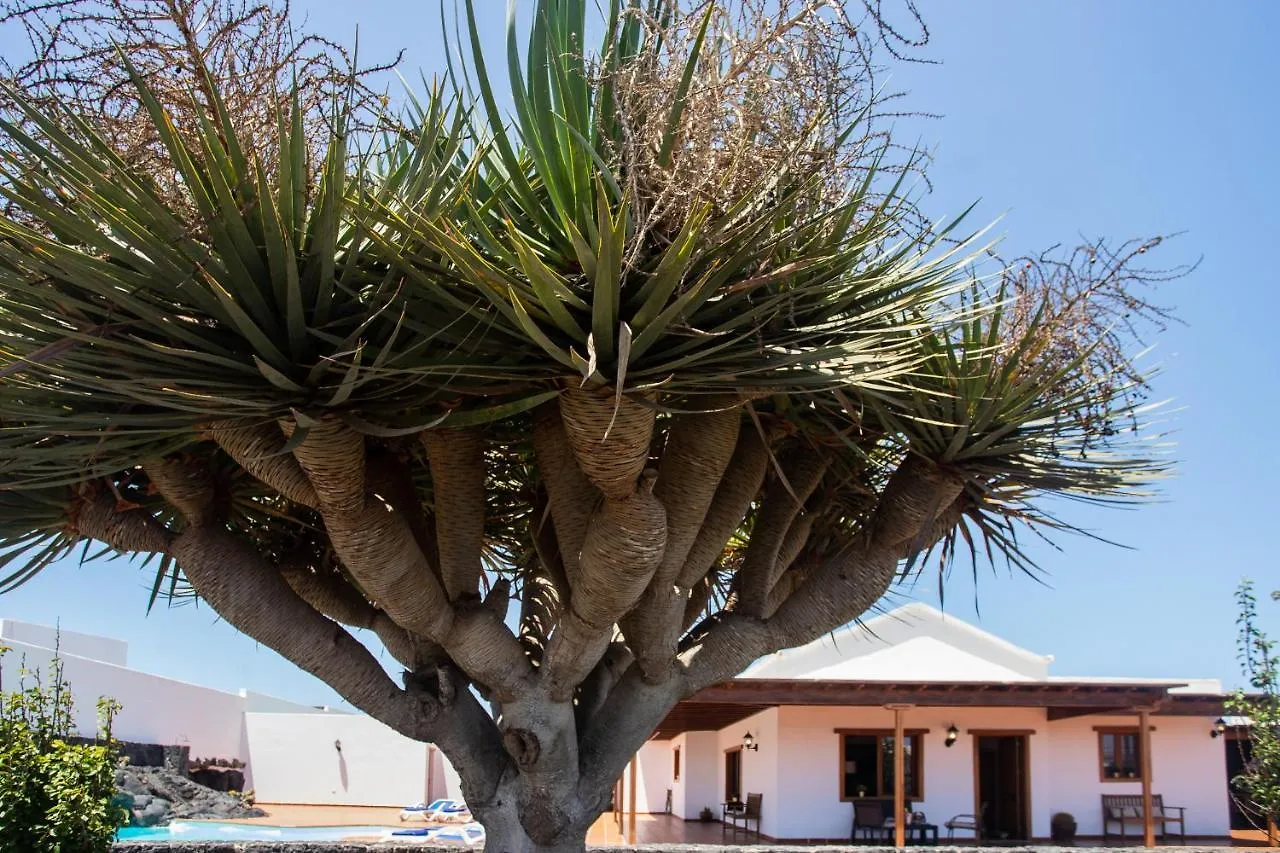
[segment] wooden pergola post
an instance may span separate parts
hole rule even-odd
[[[637,756],[633,755],[630,763],[628,789],[628,828],[629,844],[637,844],[637,818],[636,814],[637,808]]]
[[[1139,711],[1139,750],[1140,754],[1143,812],[1144,847],[1151,848],[1155,846],[1155,839],[1152,792],[1152,765],[1150,739],[1150,726],[1149,711],[1144,709]]]
[[[906,847],[906,823],[905,814],[906,810],[904,736],[904,712],[913,706],[904,703],[885,706],[894,712],[894,819],[895,847],[900,849]]]

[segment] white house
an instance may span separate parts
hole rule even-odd
[[[191,757],[238,759],[246,764],[246,784],[262,803],[396,806],[443,796],[459,796],[458,776],[436,747],[407,739],[367,715],[317,708],[243,690],[235,694],[130,669],[126,642],[0,618],[0,645],[11,648],[0,666],[0,685],[6,690],[17,689],[21,667],[47,673],[56,645],[76,700],[75,724],[80,734],[92,735],[97,727],[96,700],[107,695],[123,705],[112,732],[117,739],[157,744],[190,746]]]
[[[673,814],[694,820],[705,806],[720,818],[722,802],[762,794],[761,832],[782,840],[849,838],[856,800],[893,801],[895,714],[902,714],[905,799],[931,823],[942,826],[953,816],[981,812],[989,839],[1047,839],[1053,813],[1070,812],[1084,837],[1102,835],[1102,794],[1141,795],[1143,767],[1139,713],[1148,714],[1152,791],[1168,806],[1184,807],[1187,836],[1220,838],[1229,835],[1225,738],[1216,737],[1223,697],[1219,682],[1202,679],[1157,680],[1052,676],[1052,657],[1032,653],[918,602],[870,620],[865,625],[760,660],[741,677],[681,702],[638,756],[637,781],[640,810],[662,811],[668,789]]]

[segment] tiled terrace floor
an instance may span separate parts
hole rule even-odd
[[[739,831],[735,839],[732,835],[722,835],[720,823],[687,822],[670,815],[638,815],[636,821],[636,838],[628,837],[625,817],[621,829],[613,815],[606,814],[591,829],[588,836],[588,844],[602,846],[628,844],[748,844],[753,842]],[[400,827],[399,808],[258,804],[268,816],[242,821],[248,823],[294,826],[374,825]],[[1236,846],[1266,846],[1263,832],[1232,832],[1232,844]],[[1080,846],[1091,846],[1097,842],[1081,841]]]

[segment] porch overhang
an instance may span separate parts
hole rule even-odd
[[[878,707],[902,703],[925,707],[1020,707],[1047,708],[1049,720],[1100,713],[1132,713],[1142,709],[1158,715],[1201,716],[1222,716],[1224,697],[1211,694],[1176,694],[1169,691],[1182,685],[1174,683],[1125,682],[937,682],[819,681],[804,679],[734,679],[705,689],[678,704],[655,731],[654,739],[667,739],[688,731],[719,730],[768,708],[788,705]]]

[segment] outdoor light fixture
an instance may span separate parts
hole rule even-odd
[[[759,747],[751,733],[749,731],[744,734],[742,741],[742,747],[744,750],[757,751]]]
[[[954,746],[959,734],[958,728],[953,723],[946,731],[945,745],[947,748]]]
[[[339,739],[335,739],[334,743],[335,749],[337,752],[341,753],[342,749],[341,741]]]
[[[1210,734],[1212,738],[1217,738],[1221,736],[1225,733],[1227,727],[1226,722],[1221,716],[1215,722]]]

